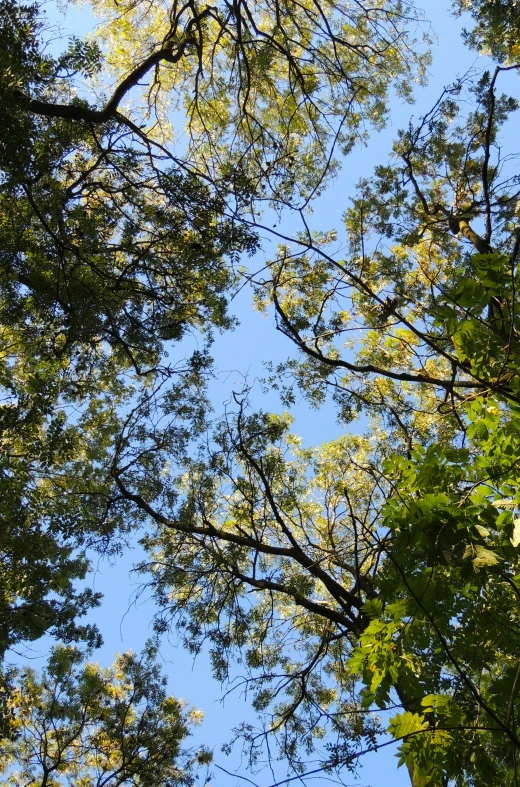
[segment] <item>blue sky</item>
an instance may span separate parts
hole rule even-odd
[[[341,218],[359,178],[367,176],[375,165],[386,161],[397,130],[406,125],[411,116],[419,116],[433,104],[444,86],[472,67],[485,67],[473,53],[464,48],[460,34],[464,21],[451,17],[448,0],[423,0],[422,4],[438,39],[433,48],[433,60],[428,87],[417,91],[415,106],[393,100],[390,120],[385,131],[372,135],[368,147],[354,150],[327,191],[315,204],[311,224],[313,228],[323,230],[341,227]],[[225,757],[218,749],[230,737],[232,727],[244,720],[255,720],[246,698],[238,690],[222,699],[228,688],[220,686],[211,676],[207,654],[203,654],[195,661],[177,645],[174,632],[161,649],[172,692],[205,711],[205,720],[192,739],[215,749],[215,762],[229,770],[240,768],[240,756]],[[105,594],[105,602],[93,617],[102,631],[105,643],[96,657],[103,663],[110,663],[116,651],[131,648],[138,651],[151,632],[150,622],[155,608],[146,593],[136,598],[141,581],[130,570],[140,555],[130,552],[114,564],[100,559],[91,578],[92,588]],[[217,338],[213,348],[218,376],[211,389],[215,410],[220,412],[234,385],[240,385],[245,374],[251,381],[264,375],[263,361],[281,361],[291,354],[292,348],[284,337],[275,331],[272,319],[263,317],[252,310],[249,290],[244,289],[233,303],[233,310],[242,324],[234,331]],[[403,787],[409,783],[406,771],[396,768],[395,751],[390,747],[381,753],[366,758],[358,780],[345,778],[347,784],[371,785],[375,787]],[[300,401],[295,410],[295,428],[308,444],[315,445],[338,436],[342,431],[329,404],[316,412]],[[93,23],[87,9],[71,9],[66,18],[49,3],[46,7],[48,18],[61,23],[65,31],[81,36]],[[253,779],[261,787],[269,787],[274,780],[268,769],[252,777],[243,768],[240,773]],[[215,770],[215,777],[212,783],[228,787],[245,782]],[[272,396],[266,403],[257,387],[254,403],[267,407],[277,407],[276,399]],[[266,238],[262,253],[268,259],[276,247],[276,240]],[[316,783],[325,784],[326,778],[320,775]]]

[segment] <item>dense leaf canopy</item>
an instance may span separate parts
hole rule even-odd
[[[339,169],[339,158],[385,120],[390,89],[407,98],[413,81],[422,82],[428,53],[419,54],[420,12],[396,1],[235,3],[91,2],[102,21],[94,34],[52,57],[45,43],[50,34],[35,6],[0,0],[0,98],[7,119],[0,144],[0,331],[1,537],[0,653],[48,632],[66,643],[80,639],[99,644],[100,632],[77,621],[99,598],[78,583],[87,575],[93,548],[115,554],[139,526],[149,555],[141,569],[159,604],[158,632],[175,627],[195,654],[209,640],[215,675],[225,681],[239,659],[264,727],[241,729],[252,763],[273,736],[293,772],[302,775],[312,755],[326,771],[355,771],[363,754],[395,740],[414,787],[514,787],[518,777],[520,693],[518,606],[520,600],[519,381],[520,356],[517,259],[520,249],[518,152],[502,148],[507,128],[516,120],[518,102],[500,91],[505,71],[516,71],[516,3],[455,3],[477,20],[468,42],[500,60],[487,72],[467,75],[446,88],[427,114],[398,134],[392,156],[361,182],[344,218],[346,241],[338,252],[336,227],[311,231],[306,210]],[[68,644],[54,651],[45,675],[4,673],[2,707],[8,782],[14,762],[29,783],[164,784],[188,778],[177,761],[187,722],[178,704],[167,696],[152,658],[120,657],[112,672],[81,664],[81,653]],[[331,396],[347,433],[333,442],[307,449],[291,431],[291,416],[254,411],[245,390],[236,391],[225,417],[209,420],[205,384],[211,372],[210,346],[215,332],[234,327],[228,301],[244,281],[252,286],[257,307],[273,317],[295,354],[268,374],[289,410],[300,393],[317,407]],[[261,209],[302,219],[301,233],[276,232],[282,244],[260,273],[248,273],[243,264],[260,247]]]
[[[445,91],[428,115],[398,137],[394,165],[378,167],[373,178],[364,180],[345,218],[349,239],[348,255],[340,259],[327,251],[335,235],[305,233],[286,242],[268,268],[268,277],[252,277],[260,308],[274,308],[279,327],[296,345],[301,354],[274,371],[270,382],[294,380],[283,393],[290,404],[295,385],[316,404],[331,390],[346,423],[359,413],[370,420],[366,436],[349,435],[313,450],[301,448],[286,419],[250,411],[245,392],[236,395],[236,413],[230,413],[198,460],[187,465],[184,475],[165,480],[156,503],[148,486],[165,461],[151,432],[138,449],[130,429],[121,443],[120,463],[141,451],[147,468],[115,473],[121,492],[157,521],[158,535],[147,542],[154,556],[152,586],[164,611],[159,628],[176,619],[192,649],[209,638],[217,676],[225,678],[234,656],[246,660],[258,710],[268,712],[268,728],[297,772],[325,735],[324,768],[353,768],[361,755],[381,745],[381,722],[366,712],[375,705],[384,712],[414,785],[513,785],[517,777],[519,676],[517,663],[518,545],[518,318],[516,313],[519,182],[509,157],[501,155],[500,134],[517,110],[517,102],[499,93],[501,70],[459,82]],[[254,759],[262,731],[244,730]]]
[[[193,764],[208,761],[207,751],[183,752],[180,745],[189,733],[189,727],[197,718],[197,710],[191,713],[165,691],[166,679],[162,676],[155,660],[156,648],[150,642],[140,658],[129,652],[118,656],[112,668],[101,669],[98,664],[83,661],[83,655],[77,648],[60,646],[52,651],[47,667],[40,675],[31,669],[11,675],[12,687],[8,706],[14,734],[2,747],[1,764],[5,777],[0,783],[4,785],[35,784],[46,787],[74,784],[90,787],[129,785],[143,787],[150,785],[192,785]]]
[[[1,149],[0,217],[2,288],[0,308],[2,347],[0,370],[3,401],[0,413],[2,436],[2,562],[5,582],[1,602],[1,651],[23,639],[38,637],[51,626],[66,639],[81,633],[72,621],[96,600],[90,593],[73,591],[72,579],[84,577],[89,562],[77,549],[96,544],[107,551],[117,547],[113,537],[131,528],[131,513],[122,511],[107,473],[111,449],[119,428],[118,407],[146,391],[146,380],[181,376],[185,386],[202,378],[209,362],[204,348],[213,328],[222,329],[231,324],[226,312],[226,293],[233,282],[229,262],[238,250],[250,252],[256,244],[252,235],[223,217],[223,203],[210,186],[190,174],[152,157],[148,146],[136,147],[130,131],[110,121],[97,130],[86,125],[41,117],[28,112],[18,95],[21,89],[46,96],[61,92],[76,69],[84,66],[84,50],[77,46],[56,61],[40,53],[41,26],[36,7],[2,4],[1,26],[3,82],[2,96],[10,110]],[[179,340],[190,330],[201,334],[200,348],[191,356],[170,364],[164,357],[164,342]],[[83,632],[92,640],[96,631]]]

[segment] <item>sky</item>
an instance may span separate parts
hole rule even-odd
[[[325,193],[315,204],[310,226],[324,230],[340,227],[342,215],[359,179],[368,175],[375,165],[386,161],[397,130],[430,108],[444,87],[472,67],[483,68],[485,63],[464,47],[461,38],[462,27],[470,22],[451,17],[447,0],[423,0],[422,5],[437,37],[432,49],[433,58],[427,89],[418,89],[415,104],[411,106],[396,99],[392,101],[390,119],[385,130],[371,136],[368,147],[355,149]],[[242,768],[238,751],[227,758],[219,750],[221,745],[231,737],[231,728],[243,721],[255,721],[246,697],[240,690],[227,694],[229,687],[218,684],[212,677],[207,653],[202,653],[195,661],[176,644],[174,632],[160,650],[171,691],[205,712],[204,723],[194,732],[193,744],[202,743],[215,750],[212,784],[230,787],[248,782],[219,772],[218,765],[252,779],[260,787],[269,787],[274,780],[269,768],[253,776]],[[133,564],[140,559],[138,549],[111,563],[99,559],[90,580],[92,587],[106,596],[102,606],[93,617],[104,636],[104,645],[95,657],[103,664],[110,664],[116,652],[128,649],[139,650],[150,633],[154,607],[146,592],[139,596],[141,580],[132,573]],[[272,318],[253,312],[250,291],[244,289],[231,305],[241,324],[237,329],[217,338],[212,349],[218,374],[210,389],[215,408],[218,413],[234,387],[239,387],[246,375],[250,382],[265,375],[263,361],[281,361],[292,353],[288,340],[275,330]],[[406,772],[396,767],[395,748],[389,747],[380,753],[366,757],[358,779],[345,777],[345,783],[378,787],[403,787],[410,784]],[[312,410],[301,400],[295,409],[296,420],[294,427],[306,444],[315,445],[338,436],[343,431],[330,404],[318,410]],[[87,9],[69,8],[65,17],[49,2],[46,6],[48,18],[60,24],[64,32],[81,36],[92,27],[93,21]],[[274,396],[264,399],[258,385],[254,390],[254,402],[266,408],[280,407]],[[267,259],[274,252],[277,241],[265,238],[262,253]],[[35,667],[44,655],[44,644],[32,652]],[[313,782],[320,785],[328,783],[323,775]],[[277,777],[283,776],[283,771],[276,770]]]

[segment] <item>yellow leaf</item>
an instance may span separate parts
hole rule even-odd
[[[514,528],[513,529],[513,535],[511,539],[511,542],[514,547],[520,546],[520,518],[518,518],[513,521]]]

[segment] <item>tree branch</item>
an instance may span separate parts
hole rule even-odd
[[[78,104],[56,104],[34,99],[16,90],[16,94],[31,113],[44,116],[83,121],[97,124],[104,123],[116,115],[119,105],[127,93],[153,68],[163,61],[172,64],[176,63],[185,55],[185,51],[188,45],[196,43],[195,35],[189,33],[174,52],[170,41],[147,58],[126,77],[117,87],[103,109],[99,110]],[[211,10],[208,8],[199,15],[199,20]],[[192,19],[188,28],[196,21]]]

